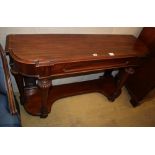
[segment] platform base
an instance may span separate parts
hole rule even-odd
[[[43,116],[40,110],[41,108],[41,93],[39,88],[37,87],[26,89],[24,91],[25,100],[24,105],[25,110],[30,114],[35,116],[39,116],[42,118],[46,118],[50,112],[53,104],[58,99],[70,96],[78,95],[86,93],[98,92],[101,93],[107,97],[110,101],[114,101],[116,97],[118,97],[119,96],[121,92],[115,96],[114,93],[116,89],[116,83],[113,77],[107,77],[109,78],[103,77],[95,80],[93,80],[87,81],[61,85],[56,86],[52,86],[49,91],[47,109],[47,114]]]

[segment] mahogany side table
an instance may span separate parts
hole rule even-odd
[[[6,51],[9,51],[11,71],[15,78],[20,94],[20,99],[26,111],[32,115],[43,117],[41,118],[47,117],[51,110],[52,105],[57,99],[77,94],[93,92],[99,92],[105,95],[110,101],[114,101],[121,93],[121,89],[124,85],[130,74],[134,74],[134,68],[140,65],[148,52],[147,47],[139,40],[133,36],[129,35],[106,35],[84,34],[16,34],[14,35],[8,35],[6,42]],[[99,79],[69,84],[58,85],[56,86],[52,85],[52,80],[57,78],[88,74],[91,73],[104,72],[106,73]],[[114,78],[111,73],[114,69],[119,69],[119,74]]]

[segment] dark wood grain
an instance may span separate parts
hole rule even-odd
[[[135,74],[132,75],[127,81],[126,86],[131,96],[131,102],[134,106],[138,106],[147,94],[154,88],[155,88],[155,68],[154,70],[155,62],[155,28],[151,27],[146,27],[145,29],[144,27],[138,38],[140,40],[148,47],[149,51],[147,58],[146,58],[144,63],[140,66],[142,67],[137,68]]]
[[[33,115],[38,115],[42,117],[46,117],[51,110],[51,106],[55,100],[60,98],[77,94],[93,92],[96,91],[104,94],[110,101],[114,101],[116,97],[120,95],[122,86],[124,85],[129,75],[126,71],[126,68],[132,68],[140,65],[145,57],[148,53],[148,49],[143,43],[143,42],[133,36],[129,35],[104,35],[64,34],[26,34],[28,35],[21,34],[16,35],[8,35],[6,42],[6,49],[9,53],[11,59],[13,60],[12,71],[17,71],[19,75],[23,76],[25,80],[24,82],[24,106],[27,112]],[[99,72],[104,72],[102,71],[107,71],[103,77],[96,80],[81,82],[59,86],[54,86],[44,87],[44,81],[50,81],[56,78],[80,75]],[[116,78],[110,75],[112,70],[121,68],[121,75]],[[38,87],[28,87],[33,83],[28,84],[27,81],[35,81]],[[32,80],[28,80],[29,77]]]
[[[103,71],[103,69],[117,68],[131,65],[135,64],[131,61],[135,61],[136,58],[143,57],[147,54],[147,49],[142,42],[138,40],[134,37],[129,35],[50,35],[11,35],[7,36],[7,40],[6,49],[10,54],[16,63],[16,67],[21,74],[26,75],[41,77],[52,76],[63,76],[76,74],[80,73],[89,72]],[[109,53],[114,53],[114,56],[109,56]],[[93,56],[93,54],[97,54],[97,56]],[[137,66],[137,59],[136,64]]]
[[[49,63],[53,64],[63,62],[71,62],[88,60],[111,59],[108,53],[112,52],[115,53],[115,58],[138,56],[138,57],[146,55],[147,50],[141,42],[137,40],[134,36],[126,35],[83,35],[79,34],[79,35],[58,34],[54,35],[46,34],[38,35],[31,34],[27,35],[7,35],[7,43],[6,50],[9,51],[13,50],[13,53],[19,61],[23,61],[27,63],[45,63],[45,64]],[[92,54],[97,53],[99,57],[94,57]]]

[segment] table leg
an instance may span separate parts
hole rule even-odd
[[[51,81],[48,79],[41,79],[39,80],[38,81],[38,85],[40,89],[41,95],[41,110],[40,108],[41,113],[40,117],[42,118],[46,118],[48,115],[48,97],[49,89],[51,85]]]
[[[128,67],[130,68],[127,68],[120,70],[119,74],[118,72],[117,80],[116,89],[112,96],[109,97],[110,102],[111,101],[114,101],[119,95],[121,93],[121,89],[124,85],[130,75],[134,73],[134,69],[132,67]]]

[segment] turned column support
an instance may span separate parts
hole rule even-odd
[[[41,96],[41,105],[40,114],[41,112],[40,117],[42,118],[46,118],[48,115],[48,98],[49,88],[50,88],[52,84],[51,80],[47,79],[39,79],[38,82],[38,87],[40,88]]]
[[[132,67],[128,67],[130,68],[126,68],[119,71],[121,72],[118,73],[116,85],[116,89],[112,96],[109,97],[110,102],[111,101],[114,101],[120,94],[121,93],[121,89],[125,84],[125,83],[130,75],[133,74],[134,74],[135,71],[134,70]]]

